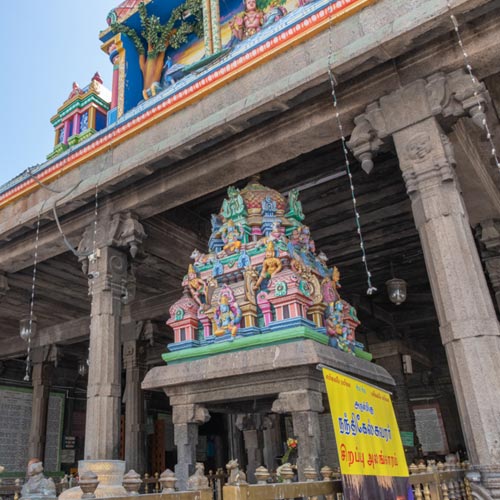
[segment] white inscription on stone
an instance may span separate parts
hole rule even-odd
[[[431,408],[424,408],[414,409],[416,429],[418,437],[424,453],[435,453],[444,454],[448,453],[447,441],[443,429],[440,415],[437,408],[429,407]]]
[[[28,446],[31,421],[32,395],[31,391],[27,392],[14,389],[0,388],[0,462],[8,472],[22,472],[26,470],[28,460],[34,457],[28,457]],[[61,425],[63,398],[51,395],[49,401],[44,467],[46,471],[59,471],[59,452],[61,440]]]

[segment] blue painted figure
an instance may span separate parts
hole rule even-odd
[[[162,71],[162,76],[161,80],[163,88],[167,88],[185,76],[185,72],[184,71],[185,65],[179,64],[173,64],[171,57],[167,57],[164,65]]]
[[[277,208],[276,201],[272,200],[271,196],[266,196],[261,204],[262,210],[262,218],[261,231],[267,238],[273,229],[273,226],[276,221],[276,214]]]
[[[212,276],[215,277],[222,275],[224,271],[223,270],[223,266],[221,262],[217,259],[216,258],[212,271]]]
[[[208,245],[211,252],[218,253],[222,251],[224,243],[221,237],[221,233],[222,221],[218,215],[212,214],[211,218],[212,232],[209,241]]]
[[[218,307],[215,312],[214,318],[217,327],[214,332],[214,336],[221,336],[227,334],[231,334],[231,337],[235,337],[241,320],[241,310],[231,290],[232,289],[226,288],[221,294]]]
[[[244,248],[241,252],[237,262],[237,265],[239,269],[244,269],[250,266],[251,262],[250,258],[246,252]]]

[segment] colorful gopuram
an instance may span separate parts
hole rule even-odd
[[[170,363],[226,352],[303,339],[309,339],[338,348],[364,359],[372,359],[361,343],[355,340],[355,331],[359,323],[355,309],[339,295],[339,270],[327,267],[327,257],[321,252],[317,253],[309,228],[303,223],[304,217],[297,189],[289,192],[287,199],[277,191],[263,186],[255,176],[243,190],[230,186],[220,211],[212,216],[212,231],[206,255],[195,249],[191,256],[193,260],[183,281],[184,295],[170,307],[170,319],[166,323],[174,329],[175,341],[168,346],[170,352],[163,355],[164,360]]]
[[[74,81],[71,92],[66,100],[50,120],[55,129],[54,150],[46,157],[50,160],[70,147],[75,145],[90,137],[98,131],[106,127],[107,121],[107,113],[110,107],[111,93],[104,85],[99,73],[95,73],[91,80],[90,84],[82,88]]]

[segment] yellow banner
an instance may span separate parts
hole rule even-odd
[[[403,448],[398,427],[389,393],[373,386],[332,370],[323,368],[323,373],[327,390],[341,469],[341,473],[347,475],[364,475],[406,477],[409,475]]]

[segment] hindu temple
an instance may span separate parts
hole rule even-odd
[[[123,0],[95,27],[96,51],[109,66],[80,86],[72,74],[46,126],[52,134],[46,161],[30,167],[0,187],[0,477],[24,478],[29,459],[34,493],[47,475],[98,474],[104,487],[123,495],[122,475],[131,468],[143,476],[174,470],[180,488],[186,487],[192,474],[217,470],[237,461],[251,484],[260,465],[272,472],[292,451],[299,470],[338,464],[329,405],[320,366],[329,367],[390,391],[407,462],[467,460],[472,492],[479,499],[500,498],[500,325],[500,134],[500,8],[496,0],[225,0]]]

